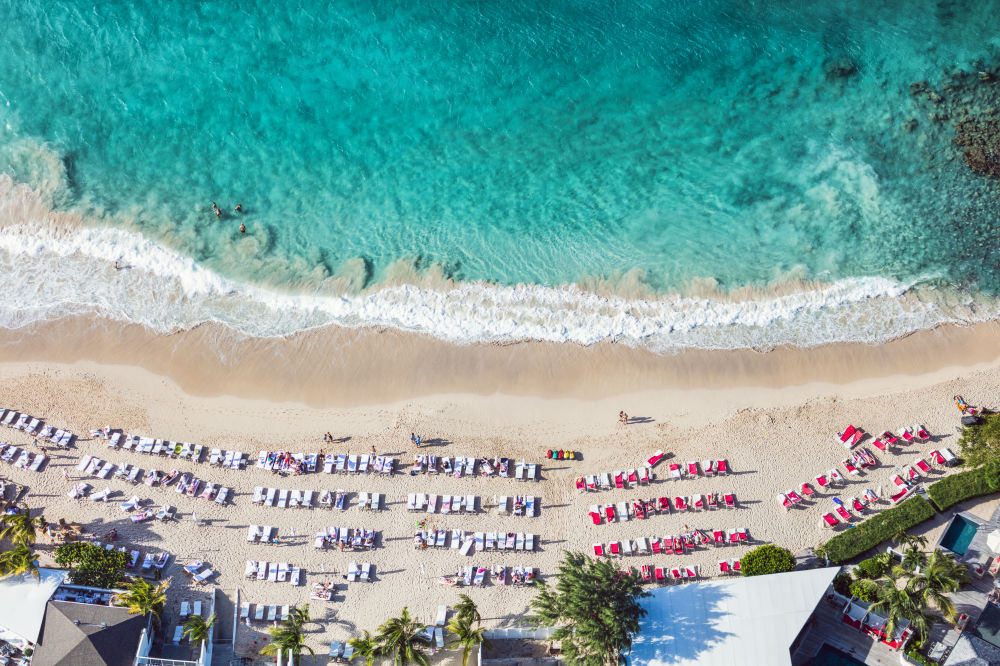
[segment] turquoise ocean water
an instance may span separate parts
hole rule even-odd
[[[13,296],[0,310],[0,325],[15,327],[70,314],[97,313],[169,331],[218,320],[250,335],[280,335],[320,325],[389,325],[459,341],[537,339],[585,342],[612,339],[664,349],[883,339],[941,322],[993,317],[1000,278],[996,185],[966,171],[945,127],[932,127],[908,87],[997,62],[999,2],[588,2],[212,2],[179,4],[0,1],[0,7],[0,174],[0,278]],[[130,268],[127,275],[108,269],[115,258]],[[220,220],[210,210],[213,200],[227,212]]]

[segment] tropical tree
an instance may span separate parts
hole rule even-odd
[[[364,657],[366,666],[372,666],[376,658],[381,655],[381,649],[377,640],[366,629],[361,637],[355,637],[348,640],[348,644],[353,648],[354,652],[350,659],[352,660],[358,657]]]
[[[457,615],[448,623],[447,628],[454,638],[449,647],[462,646],[462,666],[467,666],[469,657],[475,646],[482,644],[487,648],[492,647],[489,641],[484,637],[485,629],[481,627],[473,627],[470,618]]]
[[[893,538],[898,547],[905,549],[920,549],[926,546],[927,542],[927,538],[922,535],[912,535],[907,532],[905,528],[900,528],[896,533]]]
[[[125,591],[115,594],[112,598],[112,602],[116,605],[128,608],[128,614],[150,615],[154,625],[159,625],[160,616],[166,601],[166,592],[172,579],[167,579],[155,587],[143,578],[134,578],[127,585]]]
[[[95,587],[110,588],[124,584],[126,578],[127,554],[118,550],[108,550],[89,542],[69,542],[56,547],[55,560],[57,564],[71,568],[70,578],[74,584]]]
[[[454,607],[457,617],[461,618],[468,619],[470,623],[480,624],[482,619],[475,603],[467,594],[459,594],[459,601]]]
[[[905,550],[902,560],[902,569],[908,573],[912,573],[918,568],[925,566],[927,562],[927,554],[915,547],[910,547]]]
[[[5,514],[0,519],[0,540],[9,539],[13,545],[31,547],[36,541],[36,531],[35,522],[30,513],[30,508],[22,504],[17,513]]]
[[[903,620],[908,620],[911,627],[922,636],[926,635],[930,625],[926,612],[926,606],[920,594],[914,592],[906,587],[900,588],[892,577],[885,575],[874,581],[865,580],[864,584],[870,588],[875,600],[869,608],[870,611],[886,618],[885,633],[891,636]]]
[[[30,548],[24,545],[19,545],[0,554],[0,577],[11,575],[18,575],[29,572],[35,577],[39,579],[40,575],[35,558]]]
[[[309,651],[310,655],[315,656],[314,651],[305,643],[302,628],[311,621],[308,610],[308,604],[304,604],[301,609],[293,606],[290,610],[288,617],[277,626],[271,627],[268,631],[272,640],[259,652],[263,655],[275,656],[279,652],[292,654],[297,665],[303,650]]]
[[[948,621],[954,622],[956,618],[956,612],[953,604],[948,594],[959,590],[969,579],[966,567],[940,549],[936,549],[927,557],[925,566],[907,582],[907,589],[920,597],[924,606],[935,606]]]
[[[411,618],[407,607],[404,607],[400,616],[396,618],[391,618],[382,624],[377,631],[376,640],[380,646],[380,654],[392,658],[394,666],[408,666],[413,663],[419,666],[428,666],[429,662],[425,649],[431,647],[431,642],[424,634],[427,626]]]
[[[562,642],[563,654],[569,664],[585,666],[614,666],[626,664],[626,656],[631,650],[633,636],[639,631],[639,622],[647,613],[639,604],[639,599],[650,595],[642,589],[639,577],[621,572],[615,564],[607,560],[595,560],[580,553],[566,552],[558,570],[558,580],[554,588],[540,583],[538,595],[531,602],[532,613],[531,622],[536,626],[557,627],[551,639]]]
[[[791,551],[773,544],[764,544],[746,553],[741,559],[741,571],[743,576],[754,576],[793,571],[796,563],[795,557]]]
[[[191,615],[184,623],[184,628],[183,635],[188,637],[189,643],[197,649],[204,642],[208,640],[211,629],[217,618],[216,614],[213,613],[207,620],[202,615]]]

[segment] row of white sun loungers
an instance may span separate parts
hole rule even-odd
[[[533,552],[535,548],[535,535],[530,533],[499,532],[475,532],[476,551],[480,552],[487,550],[509,550]]]
[[[408,493],[407,498],[407,510],[412,511],[425,511],[429,513],[440,513],[444,514],[465,512],[470,513],[475,513],[477,496],[473,495],[442,495],[419,493]]]
[[[260,581],[275,582],[287,582],[294,586],[298,586],[301,581],[301,571],[299,567],[290,566],[287,562],[268,562],[251,560],[247,560],[244,574],[246,578]]]
[[[378,536],[378,530],[363,528],[329,527],[315,535],[314,548],[321,549],[328,547],[337,547],[342,550],[359,549],[372,549],[377,546]]]
[[[521,566],[511,567],[496,565],[491,568],[470,566],[462,567],[452,576],[444,576],[438,579],[439,584],[450,586],[483,586],[487,581],[487,571],[491,572],[490,577],[494,583],[501,585],[513,584],[517,585],[534,584],[535,580],[534,568]],[[508,574],[510,574],[510,579],[508,582]]]
[[[497,501],[497,512],[500,514],[507,514],[515,516],[534,517],[538,516],[538,504],[541,502],[536,500],[535,496],[517,496],[513,497],[513,501],[506,496],[500,496]]]
[[[0,460],[11,463],[17,468],[39,472],[47,457],[41,453],[32,454],[28,449],[24,449],[4,443],[0,443]]]
[[[204,451],[203,445],[177,442],[125,434],[116,431],[108,439],[108,448],[164,457],[173,458],[199,463]],[[235,451],[221,452],[226,462],[225,466],[235,469],[240,469],[245,462],[246,454]],[[219,452],[219,448],[212,451]]]
[[[273,452],[260,450],[256,464],[257,468],[269,471],[280,472],[291,472],[297,474],[308,472],[316,472],[319,458],[317,453],[308,453]]]
[[[49,426],[42,428],[40,419],[12,410],[0,408],[0,423],[25,432],[30,435],[35,435],[61,447],[66,447],[70,445],[75,436],[71,432]]]
[[[290,605],[275,605],[242,603],[240,609],[240,620],[263,621],[271,622],[276,621],[284,621],[290,614]]]
[[[272,533],[275,528],[271,526],[262,526],[251,524],[248,528],[247,543],[272,543]]]
[[[284,489],[256,487],[252,499],[254,504],[280,508],[312,508],[314,492],[310,490]]]
[[[394,458],[387,456],[374,456],[367,454],[357,455],[326,453],[322,462],[322,472],[329,474],[337,473],[360,474],[375,473],[389,476],[393,474],[396,462]],[[317,454],[307,454],[306,459],[306,471],[315,471],[316,463],[314,459]],[[261,466],[261,459],[258,459],[258,466]],[[304,454],[295,454],[299,456]]]
[[[359,566],[355,560],[348,565],[347,578],[348,583],[359,582],[373,582],[373,565],[370,563],[363,563]]]

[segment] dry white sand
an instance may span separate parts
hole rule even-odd
[[[439,395],[400,403],[340,409],[222,397],[191,397],[169,379],[139,369],[82,363],[72,365],[11,363],[0,365],[0,406],[21,410],[81,436],[72,449],[48,448],[53,460],[38,474],[0,463],[0,475],[29,486],[27,503],[53,521],[63,518],[79,521],[97,535],[116,527],[120,544],[173,555],[166,575],[174,577],[163,625],[171,635],[181,600],[207,599],[211,586],[193,587],[180,566],[201,559],[219,572],[211,581],[232,601],[273,604],[306,604],[314,582],[334,581],[338,588],[333,602],[310,601],[311,614],[318,621],[309,643],[324,654],[330,640],[342,640],[377,625],[406,604],[419,619],[432,622],[437,605],[454,602],[459,591],[437,585],[437,579],[461,566],[528,565],[544,578],[555,570],[564,550],[590,551],[593,543],[682,533],[685,525],[704,530],[744,527],[752,537],[748,545],[699,548],[689,554],[625,558],[622,565],[699,566],[705,576],[718,575],[718,560],[737,558],[756,545],[771,542],[799,551],[830,537],[819,516],[833,507],[829,493],[789,513],[777,506],[774,496],[838,465],[847,452],[835,437],[849,422],[873,434],[921,422],[934,436],[934,442],[907,446],[891,456],[869,447],[881,465],[852,479],[838,495],[846,500],[868,487],[887,493],[893,470],[938,447],[957,449],[958,414],[951,397],[960,392],[971,402],[993,404],[1000,364],[938,370],[929,376],[876,378],[845,385],[814,384],[784,388],[701,391],[652,391],[600,400],[522,398],[506,396]],[[367,452],[371,446],[398,459],[399,471],[393,477],[310,474],[283,477],[254,468],[238,471],[209,467],[207,451],[213,447],[242,450],[255,460],[258,450]],[[68,499],[64,468],[77,480],[76,462],[83,454],[165,471],[175,468],[234,489],[229,506],[178,495],[173,489],[86,478],[92,486],[117,491],[108,503]],[[406,474],[414,452],[409,440],[411,430],[434,442],[424,454],[526,457],[541,464],[541,480],[532,484],[497,478],[460,478]],[[573,482],[578,475],[638,467],[657,448],[679,461],[726,458],[731,470],[729,476],[668,482],[662,462],[652,485],[637,489],[578,494]],[[648,520],[592,526],[587,514],[589,504],[709,492],[735,492],[738,509],[652,516]],[[534,553],[492,552],[463,557],[455,550],[413,550],[414,522],[419,519],[448,530],[533,532],[538,543]],[[108,450],[104,440],[89,440],[88,430],[107,425],[140,435],[205,445],[202,464]],[[321,490],[341,488],[353,494],[347,511],[256,507],[249,501],[255,486]],[[518,624],[533,594],[530,588],[501,587],[489,580],[485,587],[468,590],[489,625]],[[410,492],[477,494],[481,509],[476,515],[418,516],[406,510],[405,495]],[[379,547],[370,552],[315,551],[312,535],[331,525],[372,528],[380,531]],[[303,585],[248,581],[242,576],[246,559],[281,561],[303,568]],[[152,507],[166,503],[178,507],[179,521],[133,525],[117,505],[135,493]],[[498,516],[492,506],[496,495],[532,494],[541,499],[537,518]],[[247,544],[248,524],[278,525],[281,546]],[[348,584],[341,578],[351,560],[373,563],[376,582]],[[360,490],[386,494],[382,512],[359,512],[353,499]],[[545,461],[546,448],[579,450],[582,461]],[[31,436],[0,426],[0,440],[30,446]],[[259,649],[264,637],[241,628],[241,651]],[[619,408],[641,420],[625,428],[615,424]],[[346,441],[330,446],[321,440],[327,430]],[[232,606],[224,605],[220,622],[230,627]],[[207,524],[198,526],[190,519],[193,511]]]

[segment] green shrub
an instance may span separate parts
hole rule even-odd
[[[854,570],[854,574],[859,578],[872,579],[876,579],[888,571],[891,566],[891,562],[887,562],[885,557],[880,557],[887,553],[881,553],[873,557],[861,561]]]
[[[943,511],[960,502],[970,498],[991,494],[997,490],[993,487],[996,478],[995,467],[992,463],[984,467],[950,475],[930,485],[927,490],[929,496],[939,510]]]
[[[847,597],[851,596],[850,588],[852,581],[852,575],[844,570],[836,575],[833,582],[833,586],[836,592]]]
[[[850,595],[863,602],[872,602],[876,600],[877,595],[874,591],[869,589],[872,587],[867,580],[857,580],[851,584],[849,589]]]
[[[786,572],[795,568],[795,557],[789,550],[772,544],[765,544],[750,551],[741,558],[741,570],[743,576],[752,576]]]
[[[896,507],[884,510],[854,527],[833,537],[820,548],[832,562],[840,564],[892,538],[901,530],[907,530],[935,515],[934,508],[923,497],[918,495],[906,500]]]
[[[972,467],[978,467],[991,461],[1000,460],[1000,414],[984,414],[982,424],[974,426],[964,426],[959,441],[961,457],[966,464]]]
[[[906,655],[909,659],[918,664],[925,666],[935,666],[939,663],[923,655],[918,647],[912,645],[907,648]]]
[[[58,547],[55,552],[55,560],[58,565],[71,567],[70,576],[72,584],[96,587],[111,588],[126,581],[125,571],[128,561],[127,554],[118,550],[108,550],[92,543],[82,542],[71,542]]]

